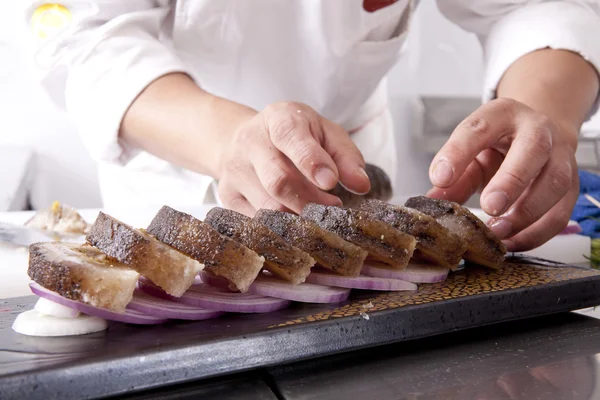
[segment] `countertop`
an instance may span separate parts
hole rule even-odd
[[[196,381],[129,395],[121,398],[214,399],[234,398],[273,399],[487,399],[495,400],[504,399],[600,399],[599,371],[600,349],[600,313],[592,308],[575,313],[566,313],[450,333],[439,336],[379,347],[271,368],[261,368],[245,373],[208,380]],[[110,213],[135,226],[145,226],[153,214],[144,212],[135,214],[114,212]],[[17,280],[28,281],[21,268],[20,272],[12,265],[15,280],[6,284],[4,288],[18,286]],[[28,217],[31,213],[10,213],[8,221],[17,223]],[[83,211],[84,218],[93,218],[97,210]],[[191,212],[200,218],[206,208]],[[3,270],[11,266],[7,259],[3,258]],[[4,293],[2,283],[7,279],[0,279],[0,298]],[[6,214],[0,214],[0,220],[7,220]],[[26,257],[26,252],[21,252],[18,257]],[[8,398],[3,396],[0,387],[0,399]]]
[[[589,316],[567,313],[551,316],[502,324],[345,354],[213,380],[190,383],[124,397],[126,399],[194,399],[201,395],[203,399],[226,399],[343,400],[351,399],[404,400],[450,399],[463,400],[575,400],[600,399],[600,320]]]

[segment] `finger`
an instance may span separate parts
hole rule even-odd
[[[536,222],[516,235],[505,241],[504,242],[509,251],[526,251],[537,247],[543,244],[556,235],[568,224],[573,208],[579,195],[579,183],[576,170],[573,177],[574,183],[566,196],[561,199],[552,209]]]
[[[265,209],[275,210],[279,211],[290,212],[290,210],[275,199],[264,189],[256,174],[253,174],[246,177],[243,188],[240,191],[252,206],[254,210]]]
[[[483,210],[490,215],[497,216],[505,212],[523,193],[534,179],[539,175],[546,164],[551,154],[552,145],[552,133],[549,122],[545,119],[533,121],[529,120],[520,125],[516,133],[515,138],[500,168],[483,192],[481,202]],[[565,194],[564,190],[560,197]],[[570,173],[568,178],[570,180]]]
[[[486,185],[496,172],[502,163],[503,159],[503,155],[493,149],[486,149],[479,154],[471,163],[467,168],[465,172],[455,184],[447,188],[439,188],[435,187],[427,193],[427,197],[445,199],[462,204],[466,202],[471,196]]]
[[[572,394],[574,400],[581,399],[590,399],[594,388],[594,369],[592,366],[594,362],[593,358],[581,357],[548,365],[532,368],[530,372],[536,379],[547,382],[562,393],[568,393]]]
[[[504,99],[497,99],[482,106],[458,125],[447,142],[437,154],[432,162],[429,173],[433,186],[444,188],[451,186],[459,179],[472,161],[484,150],[491,147],[501,138],[512,133],[514,129],[513,118],[517,105],[515,101]]]
[[[249,216],[253,217],[256,211],[261,208],[265,208],[286,211],[290,211],[266,193],[261,183],[257,177],[253,166],[248,159],[235,162],[229,163],[219,184],[219,195],[224,204],[229,208]],[[250,152],[260,151],[260,146],[254,145]]]
[[[324,148],[332,157],[339,171],[340,184],[349,191],[355,194],[363,195],[369,192],[371,188],[369,178],[365,170],[365,161],[362,154],[352,140],[347,132],[340,126],[323,118],[321,119],[324,135]]]
[[[232,189],[224,184],[220,183],[218,189],[220,198],[226,208],[236,211],[248,216],[252,217],[256,213],[256,209],[249,203],[245,197],[238,192]]]
[[[537,221],[565,196],[571,187],[574,177],[577,173],[573,166],[575,159],[565,150],[555,152],[538,177],[505,215],[494,219],[490,222],[492,230],[501,240],[517,234]]]
[[[496,384],[513,400],[546,399],[553,398],[556,393],[556,390],[546,382],[536,380],[535,378],[524,371],[507,374],[504,374],[499,377]]]
[[[251,153],[250,157],[256,177],[248,178],[252,183],[244,182],[244,186],[248,186],[252,193],[241,192],[250,197],[257,198],[256,202],[266,194],[281,205],[299,214],[305,205],[312,202],[325,205],[334,205],[341,206],[342,202],[339,198],[322,191],[305,178],[286,157],[274,149],[270,149],[266,146],[256,146]],[[272,208],[277,206],[273,204],[260,206],[260,208]],[[249,198],[252,204],[256,204]]]
[[[288,103],[284,105],[274,105],[273,111],[265,110],[266,117],[265,124],[271,140],[275,147],[289,158],[300,172],[314,184],[324,190],[329,190],[336,186],[339,179],[337,166],[332,158],[316,139],[324,134],[317,131],[321,130],[320,117],[310,108],[294,103]]]

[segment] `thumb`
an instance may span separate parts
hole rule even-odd
[[[323,143],[323,147],[332,158],[337,167],[339,174],[340,183],[344,188],[353,193],[363,195],[369,192],[371,188],[370,180],[365,170],[365,161],[362,154],[351,139],[348,133],[340,126],[328,120],[322,118],[322,127],[324,135]]]

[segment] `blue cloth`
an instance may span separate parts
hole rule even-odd
[[[600,176],[595,174],[579,170],[580,186],[580,194],[572,214],[571,219],[578,222],[583,230],[582,235],[588,236],[594,238],[600,238],[600,222],[589,217],[592,217],[600,219],[600,209],[587,200],[584,196],[587,193],[600,201]]]

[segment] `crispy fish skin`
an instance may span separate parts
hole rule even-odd
[[[177,297],[182,296],[193,283],[195,278],[204,266],[200,263],[150,235],[125,224],[108,215],[100,212],[86,237],[87,242],[99,249],[104,253],[135,270],[171,295]]]
[[[406,207],[394,205],[378,200],[366,200],[358,206],[359,210],[366,212],[372,217],[388,224],[399,230],[416,238],[417,246],[416,258],[451,269],[456,269],[467,247],[466,242],[441,225],[432,217],[417,210]]]
[[[205,270],[217,276],[225,278],[233,285],[232,289],[247,293],[249,287],[259,274],[263,266],[264,258],[260,256],[242,244],[235,241],[226,236],[222,235],[209,225],[190,215],[173,209],[165,205],[159,211],[148,227],[147,232],[162,242],[171,246],[205,265]]]
[[[60,242],[36,243],[29,247],[29,260],[28,275],[35,282],[47,289],[55,292],[68,299],[82,302],[94,307],[104,308],[123,313],[127,305],[131,300],[139,277],[138,273],[127,266],[109,258],[99,250],[87,244],[76,244]]]
[[[369,258],[385,263],[397,269],[402,269],[406,267],[413,254],[416,244],[416,238],[401,232],[389,225],[373,218],[363,211],[332,206],[325,206],[312,203],[305,206],[300,217],[313,221],[322,228],[334,233],[364,249],[369,253]]]
[[[463,256],[464,259],[486,267],[497,269],[502,265],[506,251],[506,247],[483,222],[467,209],[456,203],[440,199],[433,199],[422,196],[410,198],[406,201],[405,206],[416,209],[435,218],[440,224],[459,236],[467,243],[467,250]]]
[[[320,266],[341,275],[355,277],[359,275],[368,253],[359,247],[343,239],[337,235],[320,227],[315,223],[290,213],[272,210],[260,209],[253,218],[264,225],[283,238],[287,242],[296,246],[312,256]]]
[[[289,244],[281,237],[262,224],[246,216],[234,211],[217,207],[210,210],[204,221],[220,233],[242,244],[256,252],[265,259],[264,268],[281,278],[295,285],[303,283],[316,262],[309,254]]]

